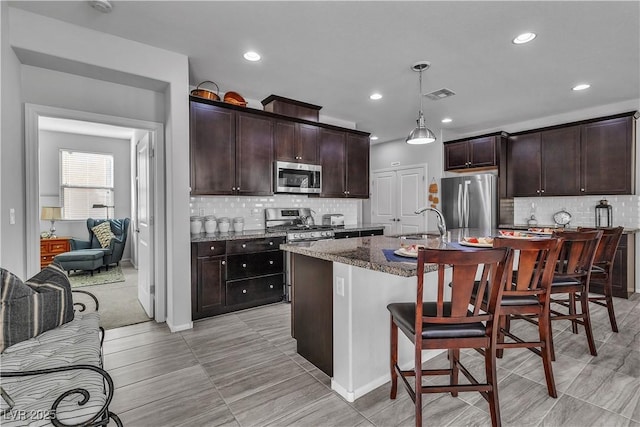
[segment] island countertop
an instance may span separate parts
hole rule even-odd
[[[311,242],[292,243],[280,245],[280,249],[289,252],[377,271],[405,277],[417,276],[417,269],[415,259],[407,257],[405,262],[388,261],[382,249],[396,250],[403,245],[421,244],[431,248],[474,250],[478,249],[463,246],[458,243],[462,236],[481,235],[484,234],[472,234],[478,230],[468,229],[451,231],[451,242],[443,243],[437,235],[430,234],[424,239],[406,239],[402,237],[378,236],[333,240],[322,240]],[[436,264],[425,266],[425,272],[437,271]]]

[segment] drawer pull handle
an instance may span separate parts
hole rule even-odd
[[[269,243],[272,247],[273,243],[271,240]]]
[[[242,244],[242,247],[245,248],[246,248],[246,244]]]
[[[216,247],[212,246],[210,248],[211,251],[215,250],[215,248]]]
[[[271,284],[269,287],[271,288],[269,289],[273,289],[274,287],[275,286]]]
[[[246,268],[247,264],[245,263],[243,263],[242,266],[244,268]]]
[[[243,294],[246,294],[247,292],[246,288],[245,290],[244,288],[242,291]]]
[[[226,265],[226,261],[222,261],[221,263],[222,265]]]
[[[271,259],[269,262],[270,265],[273,265],[274,263],[273,259],[272,261]]]

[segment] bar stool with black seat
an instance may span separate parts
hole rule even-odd
[[[615,316],[612,294],[613,270],[613,266],[616,254],[623,232],[623,226],[613,228],[595,228],[579,227],[577,231],[593,231],[602,230],[603,234],[598,246],[591,271],[590,286],[595,284],[601,287],[604,295],[598,295],[590,294],[588,301],[607,308],[611,327],[613,332],[618,332],[618,328]]]
[[[552,367],[552,340],[550,322],[550,307],[549,292],[563,238],[520,239],[513,239],[496,237],[493,241],[493,247],[509,247],[512,251],[511,264],[506,267],[505,289],[501,299],[498,340],[497,347],[497,357],[502,357],[502,350],[512,348],[527,348],[542,358],[549,396],[556,398],[557,394]],[[525,341],[511,331],[511,318],[524,319],[538,325],[539,341]],[[511,338],[514,342],[505,342],[504,336]],[[486,293],[483,299],[483,307],[487,304]],[[513,264],[516,258],[518,263],[514,270]]]
[[[578,334],[578,325],[584,326],[591,355],[597,356],[590,318],[588,294],[592,267],[597,248],[603,233],[601,229],[596,231],[570,231],[554,232],[554,237],[563,237],[564,241],[560,251],[551,287],[551,303],[561,305],[568,309],[568,313],[558,311],[552,307],[550,311],[552,321],[559,320],[570,320],[572,324],[572,332]],[[578,314],[576,310],[576,299],[580,300],[581,310]],[[560,294],[568,295],[563,298],[553,297]],[[555,354],[552,346],[552,356],[555,361]]]
[[[493,326],[498,315],[496,311],[500,306],[500,299],[504,284],[504,270],[512,252],[506,248],[493,248],[474,251],[428,249],[419,249],[417,260],[417,293],[415,302],[393,303],[387,306],[391,316],[391,399],[395,399],[397,394],[397,381],[399,375],[415,405],[415,416],[416,426],[422,426],[422,393],[450,393],[455,397],[461,392],[478,391],[489,403],[493,427],[501,425],[498,396],[496,370],[496,354],[497,328]],[[486,383],[479,383],[460,362],[460,352],[462,348],[483,349],[485,358]],[[401,370],[398,364],[398,328],[413,342],[415,349],[414,370]],[[445,349],[449,351],[450,369],[422,369],[422,350]],[[438,264],[437,301],[423,302],[425,262]],[[481,277],[478,282],[479,292],[490,289],[487,311],[482,311],[479,304],[469,311],[476,277]],[[450,375],[449,385],[422,385],[422,375]],[[452,270],[452,286],[450,299],[445,298],[445,269],[450,266]],[[460,370],[471,384],[457,384]],[[407,378],[416,377],[413,388]]]

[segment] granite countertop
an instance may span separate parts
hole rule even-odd
[[[376,271],[407,277],[416,276],[417,270],[416,262],[411,258],[406,258],[406,262],[387,261],[383,249],[397,249],[403,245],[408,245],[416,243],[425,245],[431,248],[453,249],[476,250],[458,244],[459,233],[453,232],[451,243],[444,243],[437,237],[417,240],[398,237],[378,236],[331,240],[323,240],[312,242],[293,243],[280,245],[281,249],[287,251],[329,261],[337,262]],[[429,264],[424,267],[426,272],[437,271],[437,264]]]
[[[275,237],[282,237],[286,236],[286,232],[282,231],[276,232],[268,232],[264,229],[256,229],[254,230],[244,230],[243,232],[237,233],[232,231],[225,233],[218,232],[209,234],[205,233],[191,234],[191,242],[200,242],[215,241],[232,240],[256,238]],[[384,225],[380,224],[366,224],[361,223],[357,224],[334,227],[334,231],[360,231],[384,228]]]
[[[530,226],[522,224],[500,224],[498,229],[528,230]],[[623,234],[634,234],[640,232],[639,228],[624,227]],[[558,228],[561,230],[563,229],[554,225],[536,225],[535,228]],[[570,226],[565,229],[573,231],[577,230],[578,226]]]

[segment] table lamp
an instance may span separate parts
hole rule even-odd
[[[41,220],[48,220],[51,222],[50,233],[50,238],[56,238],[55,231],[56,231],[55,226],[55,221],[62,219],[62,207],[51,207],[43,206],[41,212]]]

